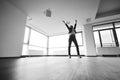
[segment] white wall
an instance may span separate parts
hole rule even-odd
[[[0,9],[0,57],[16,57],[21,56],[22,52],[22,48],[24,35],[25,24],[26,18],[25,14],[23,13],[14,6],[5,0],[1,0]]]
[[[83,36],[84,40],[84,44],[85,50],[86,55],[91,56],[96,56],[97,54],[96,55],[95,43],[93,33],[92,25],[88,24],[86,24],[85,26],[84,24]]]

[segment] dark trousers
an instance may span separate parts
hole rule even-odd
[[[75,35],[71,35],[70,34],[69,39],[68,51],[69,57],[71,54],[70,49],[71,51],[71,45],[72,41],[73,41],[77,50],[77,54],[80,55],[79,50],[78,44],[76,39]]]

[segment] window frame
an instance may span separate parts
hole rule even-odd
[[[24,40],[23,42],[23,46],[26,45],[27,46],[27,50],[28,50],[30,46],[35,47],[46,49],[46,53],[47,51],[46,55],[48,55],[48,36],[45,35],[36,30],[31,27],[27,25],[26,25],[25,29],[26,27],[29,28],[28,41],[29,42],[24,43]],[[47,41],[46,44],[47,42],[47,47],[43,47],[36,45],[31,45],[30,42],[31,30],[33,30],[47,37]],[[22,55],[23,55],[23,54],[22,53]]]
[[[106,30],[112,30],[114,39],[115,40],[115,44],[116,46],[114,47],[119,47],[119,43],[120,43],[118,40],[117,33],[116,34],[116,29],[120,28],[120,27],[115,27],[115,23],[120,23],[120,21],[116,21],[114,22],[105,23],[103,24],[93,25],[92,28],[94,28],[94,27],[103,25],[112,24],[113,28],[108,28],[104,29],[96,30],[93,29],[93,32],[98,31],[99,33],[99,39],[101,40],[99,40],[102,48],[103,46],[104,48],[101,36],[101,33],[99,32]],[[95,40],[95,39],[94,38],[94,40]]]
[[[41,48],[47,49],[46,50],[47,53],[44,55],[52,55],[49,53],[49,49],[53,49],[54,48],[50,48],[49,45],[49,39],[50,37],[43,34],[31,27],[27,25],[26,25],[25,29],[26,27],[29,28],[28,42],[24,43],[23,41],[23,45],[26,45],[27,46],[27,50],[29,50],[29,46]],[[47,45],[47,47],[48,48],[39,46],[35,45],[31,45],[30,42],[31,31],[33,30],[47,37],[47,43],[46,41]],[[83,38],[83,32],[81,31],[80,31],[75,34],[79,34],[80,32],[81,38],[81,45],[78,44],[79,48],[82,47],[83,47],[84,43]],[[59,48],[68,48],[68,46],[64,46],[66,47],[55,47],[56,49]],[[75,47],[75,45],[74,45],[70,47]],[[26,54],[26,55],[30,55],[31,54]],[[69,34],[68,35],[69,37]],[[58,36],[59,36],[59,35],[58,34]],[[77,41],[78,41],[78,40],[77,39]],[[68,44],[67,43],[67,45],[68,45]],[[22,55],[23,57],[23,54]],[[25,55],[24,55],[24,56],[25,56]]]
[[[81,33],[81,37],[82,45],[80,45],[78,44],[79,48],[80,47],[84,45],[83,37],[83,33],[84,32],[80,31],[75,34],[77,34]],[[49,49],[56,48],[67,48],[68,47],[68,43],[67,46],[61,47],[50,47],[49,45]],[[69,34],[64,34],[60,35],[56,35],[58,36],[67,35],[69,36]],[[75,47],[75,45],[71,45],[71,47]],[[52,37],[54,37],[53,35]],[[78,42],[78,40],[76,41]],[[77,38],[77,37],[76,36],[76,38]],[[50,43],[50,42],[49,41],[49,43]]]

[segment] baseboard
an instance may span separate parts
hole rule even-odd
[[[16,59],[20,58],[33,57],[68,57],[68,55],[21,55],[23,56],[15,57],[0,57],[0,59]],[[79,55],[72,55],[70,55],[74,57]],[[86,55],[82,55],[80,56],[84,56]]]
[[[69,55],[22,55],[24,56],[20,56],[23,57],[67,57]],[[77,55],[70,55],[73,56],[79,56]],[[80,56],[84,56],[86,55],[82,55]]]
[[[21,56],[19,57],[0,57],[0,59],[16,59],[21,58]]]
[[[120,57],[120,55],[86,55],[86,57]]]
[[[0,59],[16,59],[30,57],[68,57],[68,55],[21,55],[23,56],[15,57],[0,57]],[[83,57],[120,57],[120,55],[80,55]],[[77,57],[79,55],[70,55],[73,57]]]
[[[118,55],[101,55],[104,57],[120,57],[119,53]]]
[[[21,55],[23,56],[15,57],[0,57],[0,59],[15,59],[29,57],[68,57],[68,55]],[[120,55],[82,55],[80,56],[87,57],[120,57]],[[79,56],[77,55],[70,55],[73,57]]]
[[[99,57],[99,55],[85,55],[85,57]]]

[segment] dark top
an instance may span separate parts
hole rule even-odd
[[[65,24],[67,28],[69,31],[68,33],[70,33],[68,34],[72,33],[72,28],[70,27],[66,24]],[[73,29],[76,34],[76,23],[73,28]]]

